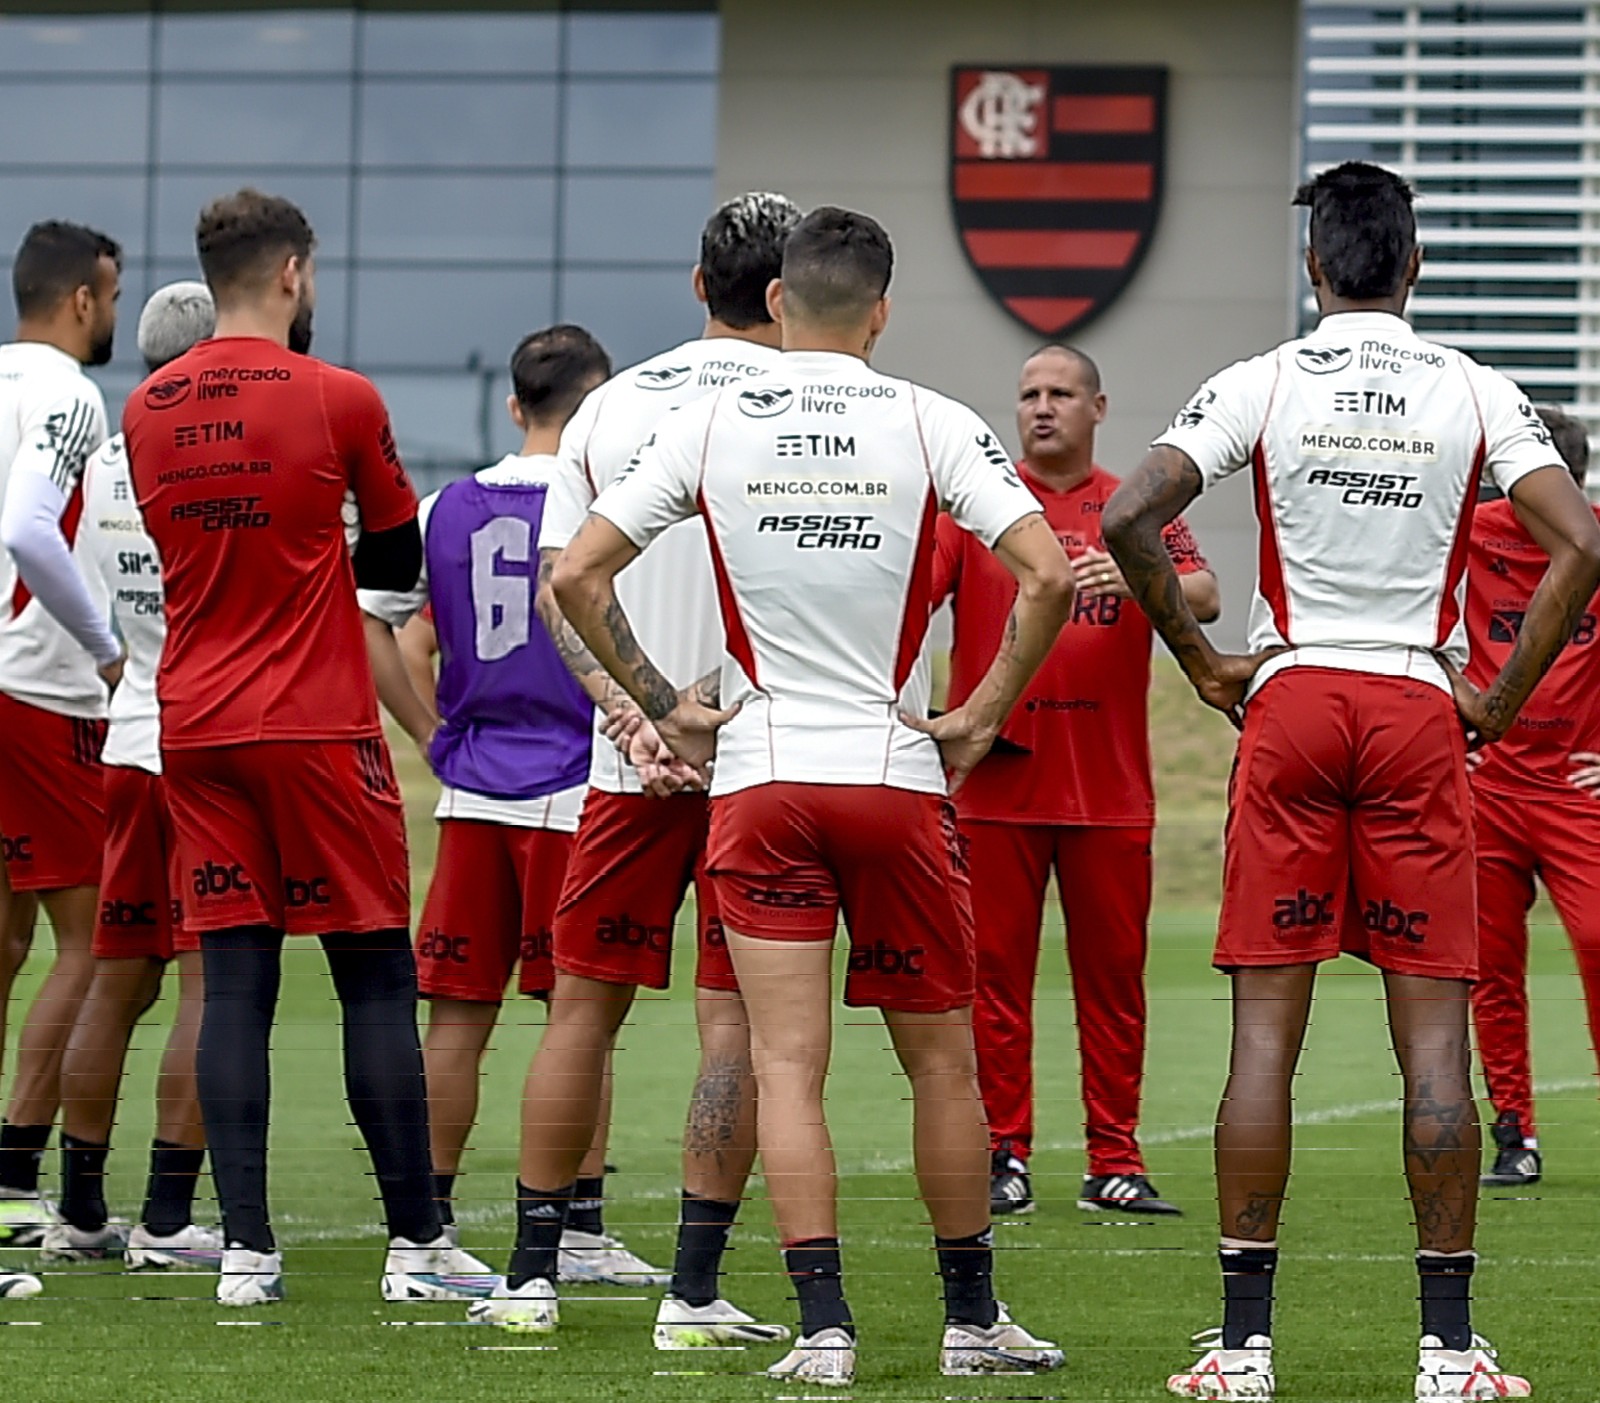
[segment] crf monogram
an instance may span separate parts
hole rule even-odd
[[[986,159],[1032,157],[1039,154],[1040,142],[1037,133],[1040,107],[1045,97],[1045,85],[1029,84],[1013,73],[987,71],[962,104],[959,117],[963,128],[978,146],[980,155]]]

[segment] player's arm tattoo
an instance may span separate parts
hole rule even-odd
[[[1553,565],[1532,599],[1511,652],[1483,699],[1486,716],[1497,735],[1509,730],[1526,699],[1557,660],[1583,618],[1590,594],[1554,578],[1557,569]]]
[[[638,701],[647,718],[656,722],[671,713],[680,701],[677,691],[652,663],[639,644],[623,609],[608,583],[608,593],[599,624],[605,632],[617,659],[627,675],[622,681],[628,693]]]
[[[1107,547],[1119,567],[1132,595],[1191,679],[1203,672],[1214,653],[1185,597],[1180,579],[1163,538],[1163,531],[1199,493],[1202,483],[1198,469],[1186,454],[1167,445],[1154,446],[1137,469],[1118,488],[1104,510],[1102,525]]]
[[[722,667],[718,664],[692,684],[683,694],[685,699],[710,709],[719,709],[721,705],[721,689]]]
[[[594,702],[607,713],[631,701],[621,685],[610,677],[564,616],[551,588],[551,576],[559,551],[552,549],[540,550],[535,604],[536,610],[564,664]]]

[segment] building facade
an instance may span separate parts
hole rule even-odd
[[[204,200],[249,181],[301,201],[319,232],[317,352],[374,376],[391,404],[404,451],[424,483],[452,475],[512,445],[503,409],[505,355],[522,332],[562,319],[589,325],[621,364],[693,334],[700,320],[687,285],[698,229],[714,199],[758,187],[872,212],[895,237],[894,314],[877,363],[970,401],[1014,447],[1014,384],[1022,360],[1043,340],[991,296],[965,252],[951,203],[952,71],[1117,65],[1166,70],[1158,217],[1126,290],[1071,338],[1101,363],[1110,402],[1099,458],[1122,473],[1206,374],[1289,335],[1315,314],[1299,267],[1303,227],[1288,198],[1308,170],[1354,155],[1392,163],[1416,182],[1427,264],[1414,306],[1418,326],[1518,376],[1533,397],[1600,414],[1600,4],[1539,0],[1363,6],[1319,0],[1133,0],[1115,6],[1081,0],[570,0],[233,3],[202,0],[25,0],[0,14],[0,264],[35,217],[93,222],[125,244],[129,309],[161,281],[194,274],[193,219]],[[1247,489],[1231,483],[1196,504],[1190,516],[1224,583],[1223,641],[1241,642],[1256,532]],[[128,329],[104,381],[114,402],[139,375]]]

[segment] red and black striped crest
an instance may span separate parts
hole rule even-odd
[[[1040,335],[1058,337],[1081,328],[1112,304],[1131,280],[1150,243],[1162,200],[1167,69],[1159,67],[1107,67],[957,66],[952,72],[950,196],[964,252],[986,288],[1014,317]]]

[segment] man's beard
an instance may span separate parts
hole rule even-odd
[[[107,365],[113,358],[115,328],[113,326],[105,331],[102,336],[91,344],[86,364],[91,367],[99,367]]]
[[[289,329],[287,346],[290,351],[300,354],[309,354],[313,338],[313,308],[310,304],[302,302]]]

